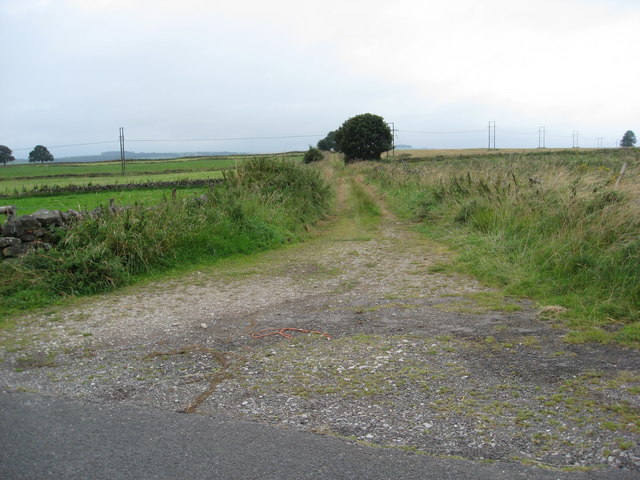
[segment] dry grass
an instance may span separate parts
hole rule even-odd
[[[545,153],[550,153],[568,151],[564,148],[527,149],[518,149],[514,148],[496,149],[490,150],[486,148],[476,148],[474,149],[420,149],[396,150],[394,155],[389,154],[389,158],[395,158],[399,159],[408,158],[427,158],[443,156],[469,156],[507,154],[528,154],[544,152]],[[594,150],[592,149],[581,148],[570,150],[574,152],[586,152]],[[387,153],[382,156],[387,159]]]
[[[640,156],[637,149],[540,151],[533,153],[454,156],[431,158],[420,157],[406,161],[361,166],[368,176],[388,192],[398,211],[422,221],[427,231],[442,240],[449,242],[460,250],[459,268],[507,288],[508,292],[534,298],[542,305],[559,305],[565,307],[574,327],[592,332],[587,336],[601,340],[614,338],[624,343],[640,345]],[[621,168],[626,162],[627,168],[620,185],[615,187]]]

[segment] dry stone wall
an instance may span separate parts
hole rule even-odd
[[[54,229],[66,226],[79,218],[81,214],[72,210],[65,212],[54,210],[41,209],[31,215],[11,216],[1,228],[0,245],[1,259],[17,257],[34,250],[41,249],[47,250],[51,248],[54,237]]]

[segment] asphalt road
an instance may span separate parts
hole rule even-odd
[[[0,394],[0,478],[4,480],[19,479],[241,479],[436,479],[492,479],[637,479],[637,473],[619,470],[604,470],[589,472],[557,472],[504,463],[487,464],[461,460],[436,458],[388,449],[373,448],[351,444],[337,438],[306,433],[218,416],[180,414],[175,412],[117,403],[101,403],[15,392]]]

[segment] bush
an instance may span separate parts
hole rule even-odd
[[[308,151],[305,154],[303,159],[303,163],[307,164],[319,161],[321,161],[324,157],[320,149],[310,146]]]

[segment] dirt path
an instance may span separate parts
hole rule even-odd
[[[378,445],[426,453],[486,460],[509,460],[563,467],[606,465],[640,470],[640,353],[613,347],[570,345],[562,342],[562,329],[552,320],[538,319],[533,304],[507,299],[469,278],[439,273],[448,256],[446,249],[419,236],[384,208],[379,223],[360,217],[350,206],[353,182],[340,179],[338,215],[319,227],[305,243],[229,262],[181,277],[124,290],[27,317],[16,330],[0,332],[2,355],[0,389],[32,391],[158,406],[194,413],[220,412]],[[324,332],[331,336],[291,332],[293,340],[280,335],[252,338],[252,331],[294,328]]]

